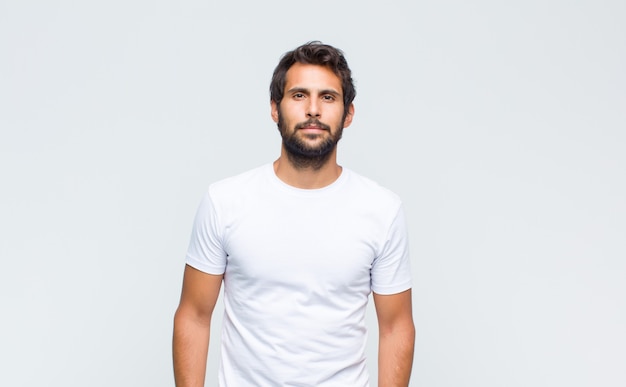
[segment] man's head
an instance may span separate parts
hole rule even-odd
[[[277,124],[283,140],[283,150],[293,165],[298,167],[320,169],[336,153],[336,145],[342,136],[343,128],[348,127],[352,120],[354,109],[352,102],[355,96],[355,90],[347,63],[341,51],[318,42],[310,42],[285,54],[275,70],[270,88],[271,95],[272,117]]]
[[[342,88],[344,111],[344,118],[348,113],[348,109],[352,103],[356,95],[356,90],[351,75],[351,71],[344,56],[342,51],[329,45],[323,44],[318,41],[312,41],[300,46],[295,49],[284,54],[274,71],[270,86],[270,94],[271,100],[279,106],[284,96],[285,87],[288,70],[296,63],[317,65],[326,67],[332,71],[341,80]]]

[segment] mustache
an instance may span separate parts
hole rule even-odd
[[[330,126],[325,124],[320,121],[316,119],[310,119],[305,122],[299,123],[295,126],[295,129],[302,129],[311,126],[315,126],[320,128],[321,129],[325,130],[330,131]]]

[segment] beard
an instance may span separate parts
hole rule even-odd
[[[283,145],[289,160],[296,168],[301,169],[310,168],[318,170],[325,165],[342,136],[343,128],[343,121],[338,126],[335,132],[332,131],[331,127],[316,119],[310,119],[305,122],[296,124],[292,132],[287,132],[285,123],[279,109],[278,112],[279,117],[278,126],[282,139]],[[325,130],[328,134],[304,134],[299,130],[310,125],[314,125]],[[314,144],[306,140],[314,140],[323,137]]]

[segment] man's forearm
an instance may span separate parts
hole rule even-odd
[[[410,379],[413,361],[415,330],[412,321],[385,332],[380,332],[379,337],[378,382],[378,387],[407,387]]]
[[[173,346],[173,356],[175,383],[177,387],[203,387],[204,383],[210,333],[210,323],[199,321],[189,317],[182,313],[177,312],[174,321]]]

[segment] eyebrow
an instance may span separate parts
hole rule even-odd
[[[296,93],[301,93],[309,95],[311,90],[303,87],[295,87],[288,90],[287,93],[291,94]],[[333,89],[321,89],[323,90],[319,90],[319,94],[325,95],[328,94],[338,97],[342,94]]]

